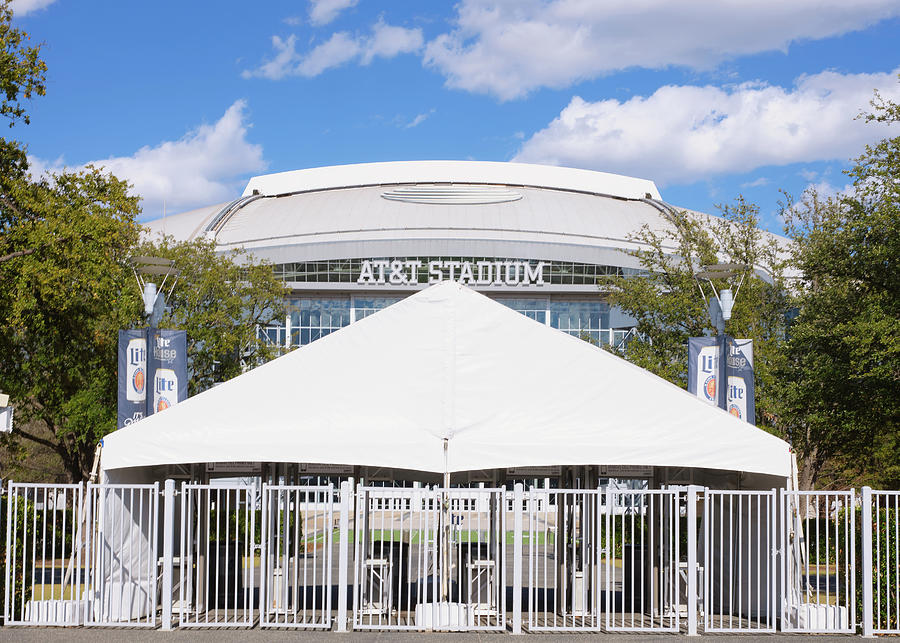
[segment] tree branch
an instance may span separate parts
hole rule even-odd
[[[15,428],[12,434],[17,434],[29,440],[57,451],[59,447],[58,444],[46,439],[29,433],[19,428]]]

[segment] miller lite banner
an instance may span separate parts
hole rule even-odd
[[[121,428],[139,420],[144,417],[146,410],[147,380],[147,345],[146,330],[141,329],[119,331],[118,356],[118,413],[117,428]]]
[[[728,412],[755,425],[755,387],[753,365],[753,345],[751,340],[727,337],[728,353],[726,361],[727,365],[727,408]],[[714,337],[689,338],[688,391],[711,405],[718,405],[719,367],[719,339]]]
[[[154,329],[119,330],[118,381],[118,429],[141,419],[146,415],[159,412],[187,398],[188,385],[187,374],[187,347],[185,331]]]

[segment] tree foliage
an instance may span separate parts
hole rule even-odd
[[[97,442],[116,427],[118,329],[141,325],[141,302],[129,258],[140,253],[172,257],[183,273],[172,298],[172,312],[160,326],[187,330],[192,393],[238,374],[246,362],[270,357],[266,347],[256,340],[256,326],[282,314],[284,287],[275,278],[270,266],[259,264],[242,255],[218,256],[211,241],[177,244],[168,239],[155,244],[141,239],[139,199],[125,182],[94,167],[35,179],[29,175],[26,153],[18,143],[0,138],[0,365],[0,390],[9,394],[17,410],[14,434],[2,438],[9,459],[28,458],[28,443],[57,454],[70,481],[81,480],[89,474]],[[28,35],[12,27],[8,1],[0,0],[0,113],[13,123],[29,123],[23,101],[44,93],[44,66],[37,47],[26,47]]]
[[[644,227],[631,239],[638,246],[632,253],[645,272],[641,277],[613,277],[602,284],[609,292],[609,301],[634,318],[641,340],[630,342],[625,353],[628,360],[684,388],[687,384],[687,340],[692,337],[715,334],[704,297],[712,295],[710,285],[695,278],[701,266],[722,262],[745,264],[753,267],[731,281],[743,279],[726,332],[733,336],[754,339],[758,424],[776,432],[773,414],[773,371],[778,361],[778,348],[784,337],[785,313],[789,305],[784,284],[784,253],[773,237],[759,228],[757,207],[739,198],[734,205],[722,207],[722,217],[717,219],[683,211],[671,212],[669,226],[661,231]],[[713,280],[716,290],[729,287],[731,283],[725,280]]]
[[[12,26],[11,0],[0,0],[0,98],[0,115],[8,119],[11,128],[18,120],[27,124],[29,120],[25,107],[22,102],[45,94],[45,79],[46,65],[40,57],[40,46],[28,46],[29,38],[28,34]]]
[[[841,486],[864,483],[891,488],[900,488],[900,242],[900,135],[867,147],[848,174],[855,180],[849,193],[825,199],[810,191],[797,203],[788,203],[784,211],[794,243],[794,255],[802,277],[796,285],[800,312],[791,329],[783,372],[784,390],[781,413],[811,482]],[[893,124],[900,122],[900,106],[875,97],[874,111],[865,120]]]
[[[178,242],[168,237],[141,247],[140,253],[174,260],[181,273],[168,300],[169,308],[159,326],[181,329],[187,331],[189,364],[189,391],[192,395],[237,375],[247,366],[265,361],[275,356],[273,348],[258,335],[257,329],[283,317],[289,291],[281,281],[277,280],[270,264],[258,262],[244,252],[238,250],[225,254],[216,253],[214,241],[202,239],[190,242]]]

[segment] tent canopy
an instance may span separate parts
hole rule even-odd
[[[325,463],[448,472],[532,466],[577,465],[675,466],[733,470],[789,477],[790,471],[789,445],[598,347],[537,322],[457,283],[444,281],[364,319],[106,437],[102,459],[104,470],[157,465],[236,461]]]

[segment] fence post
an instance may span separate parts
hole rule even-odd
[[[863,636],[867,638],[874,638],[873,629],[873,578],[872,555],[872,491],[870,487],[863,485],[862,490],[861,544],[862,548],[862,622]]]
[[[339,554],[337,606],[337,632],[348,632],[347,605],[348,560],[349,548],[349,519],[350,503],[352,496],[352,483],[348,480],[341,482],[340,491],[339,536]]]
[[[522,546],[523,534],[523,521],[522,517],[524,496],[524,487],[522,483],[515,483],[514,488],[514,501],[513,505],[514,517],[514,536],[513,551],[514,555],[513,586],[512,598],[513,602],[513,614],[512,635],[522,634],[522,570],[523,550]]]
[[[162,581],[162,595],[161,599],[162,617],[161,630],[168,631],[172,629],[172,603],[173,569],[174,511],[175,488],[173,479],[167,479],[164,484],[163,527],[163,558]]]
[[[688,617],[687,636],[698,636],[698,609],[697,574],[698,570],[697,559],[697,494],[698,486],[690,485],[687,489],[687,613]]]

